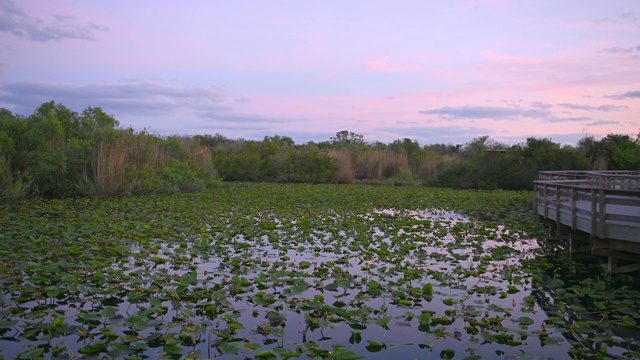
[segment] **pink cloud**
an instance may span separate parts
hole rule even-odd
[[[389,58],[385,57],[385,58],[367,61],[365,64],[367,70],[375,72],[404,72],[419,71],[421,66],[410,64],[400,65],[392,64]]]
[[[500,54],[490,51],[485,50],[480,53],[483,58],[490,61],[502,63],[521,65],[539,65],[544,63],[544,60],[539,58],[530,58],[515,56]]]

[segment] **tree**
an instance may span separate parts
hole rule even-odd
[[[443,144],[441,143],[439,144],[424,145],[424,149],[425,149],[442,156],[449,155],[457,155],[461,151],[462,145],[458,144],[457,145],[447,144]]]
[[[356,133],[347,131],[348,130],[342,130],[344,131],[337,132],[335,137],[331,137],[330,140],[334,146],[343,147],[359,148],[365,145],[364,136]]]
[[[214,135],[207,134],[201,135],[195,135],[194,138],[199,145],[206,146],[212,149],[212,150],[223,146],[227,145],[233,141],[218,133]]]
[[[116,129],[121,124],[113,116],[106,113],[99,107],[89,107],[82,111],[79,120],[79,131],[78,129],[79,136],[85,138],[91,134],[99,131]]]
[[[282,148],[286,147],[290,147],[294,145],[295,143],[293,139],[291,137],[285,136],[273,135],[275,136],[265,136],[263,142],[266,143],[272,144]]]
[[[578,147],[583,154],[588,157],[592,167],[601,170],[640,170],[640,136],[635,139],[628,135],[610,134],[598,141],[591,137],[585,137],[579,141]]]
[[[338,168],[337,160],[333,158],[315,146],[303,146],[296,151],[289,153],[283,167],[282,180],[289,182],[320,183],[325,183],[330,182],[336,177]]]
[[[640,145],[628,135],[610,134],[601,140],[598,149],[604,157],[608,160],[609,168],[611,170],[640,170]]]

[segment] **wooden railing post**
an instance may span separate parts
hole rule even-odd
[[[544,217],[547,219],[549,219],[548,209],[549,207],[548,192],[548,184],[545,183],[543,186],[544,198]]]
[[[577,227],[577,208],[578,192],[576,188],[572,186],[571,191],[571,227],[574,231]]]
[[[592,224],[591,233],[594,237],[598,234],[597,229],[598,229],[597,224],[597,193],[595,189],[591,189],[591,213],[590,211],[591,219],[591,226]]]
[[[560,209],[561,199],[561,194],[560,187],[556,185],[555,190],[556,190],[555,197],[555,219],[557,227],[560,228],[561,222],[561,213]]]
[[[599,189],[599,225],[599,237],[602,239],[606,239],[606,197],[605,190],[601,189],[600,191]]]

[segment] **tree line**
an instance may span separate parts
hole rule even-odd
[[[326,141],[297,144],[288,136],[265,136],[263,140],[228,139],[222,135],[164,136],[121,127],[118,121],[98,107],[89,107],[79,113],[53,101],[41,104],[30,116],[20,116],[0,107],[0,201],[11,201],[25,198],[104,197],[195,191],[217,186],[222,181],[333,183],[349,183],[395,185],[417,185],[462,188],[491,189],[530,189],[540,170],[640,170],[640,136],[611,134],[599,140],[586,135],[574,146],[558,144],[549,139],[531,137],[521,144],[508,145],[494,141],[487,136],[478,137],[465,144],[433,144],[421,146],[417,141],[406,138],[387,143],[365,141],[363,135],[345,130]]]

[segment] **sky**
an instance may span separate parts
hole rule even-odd
[[[40,104],[52,100],[78,112],[88,107],[99,107],[126,126],[162,135],[220,134],[231,139],[260,140],[269,135],[290,136],[297,143],[326,141],[344,129],[364,135],[365,141],[386,143],[406,138],[425,144],[463,144],[485,134],[498,143],[517,144],[532,136],[572,145],[585,136],[603,137],[610,133],[636,136],[640,130],[640,0],[323,0],[184,0],[127,1],[123,0],[0,0],[0,107],[28,117]]]

